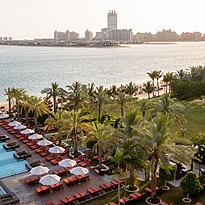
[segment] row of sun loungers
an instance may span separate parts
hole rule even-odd
[[[54,205],[75,204],[79,204],[84,203],[97,197],[101,196],[105,194],[109,191],[115,190],[117,189],[116,184],[117,183],[118,185],[118,181],[114,180],[109,183],[106,183],[102,184],[98,187],[93,187],[86,190],[86,192],[79,192],[75,194],[72,195],[74,196],[66,196],[61,198],[60,201],[53,201],[49,203],[45,204],[48,205]],[[111,205],[115,205],[115,203],[110,202],[109,204]],[[124,182],[119,183],[122,184],[124,184]]]

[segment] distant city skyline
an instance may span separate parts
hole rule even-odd
[[[205,34],[205,28],[203,15],[205,3],[203,0],[188,0],[190,1],[182,0],[179,1],[175,0],[170,1],[166,0],[145,0],[141,1],[135,0],[130,0],[126,1],[122,0],[77,0],[79,1],[63,0],[59,1],[55,0],[17,0],[4,0],[1,2],[0,13],[0,36],[10,36],[17,40],[20,39],[48,38],[53,38],[53,30],[67,30],[79,32],[80,37],[84,37],[86,30],[92,31],[94,35],[103,28],[107,27],[107,13],[111,10],[115,10],[118,15],[117,27],[120,29],[124,28],[133,30],[133,34],[140,32],[148,32],[155,33],[164,29],[171,29],[179,34],[183,32],[191,32],[198,31]]]

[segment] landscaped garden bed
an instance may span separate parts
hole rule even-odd
[[[6,150],[13,149],[20,147],[20,145],[15,142],[11,142],[11,143],[4,144],[3,146]]]
[[[31,155],[31,154],[26,151],[20,151],[15,153],[12,155],[18,159],[24,159],[32,156]]]
[[[0,141],[4,141],[3,142],[10,139],[10,137],[6,135],[0,135]]]
[[[37,166],[44,166],[44,164],[40,161],[36,161],[34,162],[33,162],[25,164],[26,168],[29,170]]]

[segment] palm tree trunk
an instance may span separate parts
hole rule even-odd
[[[118,205],[120,205],[120,170],[118,165],[118,172],[119,170],[118,179]]]
[[[157,77],[157,85],[158,95],[159,97],[159,81],[158,83],[159,79]]]
[[[28,125],[28,110],[26,109],[24,109],[25,113],[26,125]]]
[[[99,105],[98,108],[98,121],[101,122],[101,105]]]
[[[130,188],[134,188],[135,177],[134,170],[133,166],[130,166]]]
[[[37,127],[37,122],[38,124],[37,120],[37,116],[35,112],[34,113],[34,121],[36,129]]]
[[[78,154],[78,146],[77,137],[77,133],[76,126],[74,126],[74,156]]]
[[[121,105],[121,116],[123,119],[124,115],[124,107],[122,103]]]
[[[148,95],[148,99],[150,99],[150,93],[148,92],[147,91]]]
[[[19,118],[19,105],[18,100],[16,100],[16,104],[17,114],[17,118]]]
[[[153,80],[153,98],[155,97],[155,93],[154,82],[154,78]]]
[[[54,107],[54,113],[56,113],[57,106],[56,97],[57,96],[53,95],[53,99]]]
[[[8,100],[9,108],[8,113],[9,111],[9,115],[11,115],[11,98],[9,96]]]
[[[154,198],[155,200],[156,196],[156,190],[157,182],[157,178],[156,174],[159,160],[157,159],[153,159],[151,170],[151,198]]]
[[[98,148],[99,156],[99,170],[101,170],[102,166],[102,148],[100,144]]]

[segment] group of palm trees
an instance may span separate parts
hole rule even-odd
[[[152,198],[156,199],[156,188],[157,170],[160,164],[168,165],[169,157],[184,161],[183,163],[189,162],[190,158],[186,153],[190,153],[190,147],[186,145],[188,143],[185,139],[181,139],[180,128],[174,133],[172,128],[178,126],[184,121],[183,110],[183,105],[171,98],[168,93],[158,98],[138,100],[136,96],[138,89],[135,83],[131,82],[125,86],[116,87],[115,85],[107,89],[102,86],[97,87],[93,84],[84,85],[79,82],[75,82],[71,85],[66,86],[67,90],[60,88],[58,83],[52,83],[51,88],[45,88],[41,93],[46,95],[45,99],[38,97],[28,95],[24,89],[18,88],[8,88],[4,94],[8,96],[9,108],[9,113],[11,113],[11,102],[15,101],[15,108],[18,116],[24,112],[25,113],[26,123],[28,123],[28,115],[33,114],[36,128],[38,124],[37,118],[44,113],[49,115],[45,122],[44,129],[49,129],[51,126],[56,128],[57,132],[55,139],[61,144],[62,140],[68,138],[72,138],[74,143],[74,155],[78,155],[78,138],[85,144],[90,141],[94,142],[93,150],[98,154],[99,164],[98,168],[102,169],[102,158],[108,156],[113,162],[113,166],[118,169],[118,174],[122,169],[127,176],[128,170],[130,177],[129,184],[130,188],[135,187],[135,174],[137,169],[142,169],[146,170],[148,180],[151,177]],[[157,79],[157,86],[159,92],[159,84],[158,80],[162,77],[161,71],[157,71],[157,76],[150,72],[149,74],[153,81],[151,87],[154,87],[154,80]],[[53,101],[53,111],[50,110],[47,103],[52,97]],[[66,99],[64,104],[58,105],[57,98]],[[168,80],[171,74],[167,73],[166,75]]]

